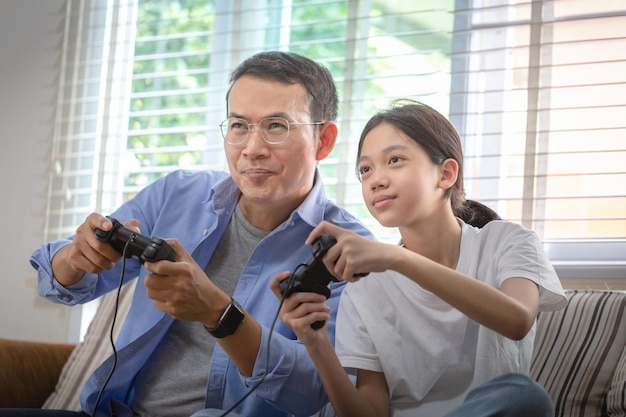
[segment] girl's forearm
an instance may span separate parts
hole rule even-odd
[[[325,388],[335,412],[338,417],[379,417],[373,408],[357,389],[341,365],[332,345],[329,343],[322,347],[308,352],[310,356],[316,365]]]

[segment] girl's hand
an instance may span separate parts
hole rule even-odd
[[[326,268],[339,280],[354,282],[371,272],[381,272],[391,268],[395,259],[394,255],[405,249],[399,246],[387,244],[361,236],[351,231],[323,221],[312,231],[307,239],[305,244],[311,244],[319,235],[328,234],[336,238],[337,243],[330,248],[323,258]]]
[[[308,292],[294,292],[285,299],[279,312],[279,316],[286,325],[291,328],[301,342],[308,348],[313,347],[322,340],[329,340],[326,324],[321,328],[316,330],[311,327],[312,323],[319,321],[327,322],[331,320],[330,309],[326,304],[326,297],[320,294]],[[279,300],[283,299],[279,288],[280,282],[289,278],[290,272],[283,272],[276,275],[270,282],[269,286]]]

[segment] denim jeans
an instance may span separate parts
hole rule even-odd
[[[87,413],[73,411],[63,410],[35,409],[24,408],[22,409],[0,408],[0,417],[89,417]]]
[[[482,384],[470,391],[463,403],[453,411],[445,415],[445,417],[530,417],[554,417],[554,406],[548,394],[543,387],[527,376],[515,373],[510,373],[495,378]]]
[[[538,384],[526,375],[513,373],[500,376],[484,383],[470,391],[463,403],[453,411],[445,415],[445,417],[550,417],[554,417],[554,407],[550,398],[545,390]],[[0,417],[88,417],[86,413],[60,410],[20,409],[0,409]],[[205,409],[195,413],[190,417],[220,417],[224,411],[216,409]],[[244,417],[236,413],[229,413],[226,417]]]

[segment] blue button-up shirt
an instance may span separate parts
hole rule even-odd
[[[278,311],[279,303],[267,285],[276,273],[293,269],[311,257],[311,247],[304,245],[305,239],[316,225],[325,220],[367,236],[372,236],[356,218],[326,198],[318,171],[315,184],[306,199],[283,223],[261,240],[252,253],[239,279],[233,297],[262,325],[262,340],[252,377],[244,377],[217,343],[208,376],[206,407],[227,409],[247,393],[268,370],[264,381],[235,411],[250,417],[264,417],[313,414],[328,401],[316,369],[303,346],[288,327],[278,320],[270,341],[270,327]],[[198,172],[176,171],[148,186],[110,215],[122,223],[133,218],[139,221],[142,234],[164,238],[177,238],[203,269],[210,259],[234,211],[241,192],[226,172]],[[111,415],[113,407],[118,415],[132,415],[127,407],[132,398],[132,381],[166,333],[174,319],[158,310],[146,295],[142,277],[148,273],[134,256],[126,261],[125,278],[130,279],[139,276],[132,304],[117,341],[118,363],[101,402],[98,415]],[[52,276],[51,261],[56,252],[71,242],[71,238],[46,243],[31,256],[31,263],[38,272],[38,289],[41,295],[55,302],[71,305],[87,302],[117,288],[121,271],[121,261],[113,269],[99,274],[86,274],[73,286],[63,287]],[[81,392],[82,409],[90,413],[112,365],[110,357],[91,376]],[[335,318],[340,294],[344,283],[336,283],[328,303],[334,318],[326,325],[334,343]]]

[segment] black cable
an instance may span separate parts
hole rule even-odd
[[[288,293],[288,291],[292,286],[296,272],[302,267],[307,265],[304,264],[299,264],[291,273],[288,279],[287,287],[282,294],[281,300],[276,313],[272,321],[268,338],[267,346],[266,365],[265,370],[260,379],[249,391],[234,404],[219,416],[224,417],[228,415],[258,388],[264,380],[267,375],[269,370],[271,341],[275,325],[279,316],[280,309],[281,309],[285,299],[284,294]]]
[[[119,281],[111,327],[110,330],[110,342],[113,352],[113,364],[108,376],[99,393],[93,408],[92,417],[95,417],[98,406],[105,389],[109,382],[116,368],[118,359],[114,339],[114,328],[117,316],[119,305],[119,300],[125,272],[126,254],[129,245],[137,235],[132,234],[125,244],[122,253],[122,268]],[[292,271],[288,279],[287,287],[283,293],[276,313],[272,321],[268,338],[266,361],[266,368],[259,381],[241,398],[219,417],[225,417],[230,413],[255,391],[261,384],[267,375],[269,370],[269,366],[271,349],[271,341],[276,322],[285,299],[285,295],[292,286],[296,272],[306,264],[300,264]]]
[[[97,408],[101,399],[105,389],[109,382],[116,368],[118,357],[114,339],[114,329],[118,312],[120,295],[125,273],[126,253],[130,243],[135,239],[136,235],[132,234],[125,244],[122,253],[122,266],[116,297],[112,321],[110,329],[109,339],[113,352],[113,365],[99,393],[93,408],[92,417],[96,417]]]

